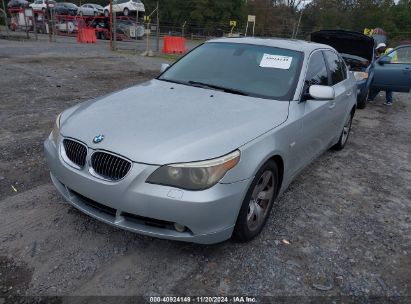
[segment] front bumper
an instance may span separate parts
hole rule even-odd
[[[249,183],[249,179],[231,184],[219,184],[205,191],[186,191],[169,187],[144,183],[148,176],[159,167],[156,166],[134,163],[130,173],[122,180],[118,182],[108,182],[95,177],[89,173],[87,166],[82,170],[78,170],[67,165],[62,159],[54,143],[49,138],[43,143],[47,162],[51,172],[51,178],[56,188],[69,203],[83,212],[97,219],[114,226],[134,232],[149,236],[182,241],[206,244],[218,243],[230,238],[233,231],[237,216]],[[183,232],[177,232],[173,227],[174,222],[186,226],[187,230]]]
[[[368,79],[364,79],[356,82],[357,84],[357,96],[358,100],[360,100],[364,98],[368,93],[369,88],[368,87]]]

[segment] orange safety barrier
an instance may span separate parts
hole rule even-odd
[[[93,28],[81,28],[78,30],[77,37],[77,42],[80,43],[96,43],[96,38],[95,29]]]
[[[164,43],[162,51],[165,54],[182,54],[186,52],[187,50],[185,45],[186,39],[182,37],[165,36],[164,39]]]

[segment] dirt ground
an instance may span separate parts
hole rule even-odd
[[[229,241],[210,247],[150,238],[117,229],[97,221],[72,208],[60,198],[50,181],[42,150],[43,141],[51,131],[56,115],[66,108],[82,101],[144,81],[156,75],[162,60],[112,53],[91,45],[46,44],[0,40],[0,301],[20,295],[32,296],[91,295],[205,295],[241,295],[311,297],[322,296],[358,296],[366,302],[372,297],[387,297],[382,302],[411,302],[411,94],[396,94],[393,107],[386,107],[381,97],[365,109],[357,111],[348,145],[342,152],[327,152],[303,172],[278,201],[262,234],[251,243],[241,244]]]

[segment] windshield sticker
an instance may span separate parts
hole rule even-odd
[[[287,70],[290,68],[292,61],[293,58],[288,56],[264,54],[262,59],[260,63],[260,67],[266,68],[270,68],[283,69]]]

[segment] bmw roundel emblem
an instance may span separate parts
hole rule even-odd
[[[103,135],[98,135],[94,137],[93,142],[93,143],[97,144],[102,142],[104,140],[105,136]]]

